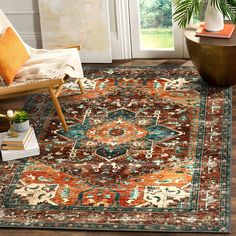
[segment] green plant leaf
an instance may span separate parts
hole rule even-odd
[[[204,0],[173,0],[173,4],[175,7],[175,11],[173,15],[173,17],[174,21],[178,22],[178,25],[183,28],[187,26],[189,24],[193,14],[199,15],[200,11],[201,11],[201,7]],[[214,7],[218,9],[228,18],[234,23],[236,23],[236,0],[209,0]]]
[[[196,0],[173,0],[173,3],[175,7],[175,11],[173,15],[174,21],[177,21],[179,26],[183,28],[187,26],[189,23],[194,13],[197,14],[199,14],[200,9],[200,5],[202,1]]]
[[[16,123],[21,123],[27,121],[29,119],[29,115],[28,114],[26,111],[17,111],[15,115],[14,116],[13,121]]]

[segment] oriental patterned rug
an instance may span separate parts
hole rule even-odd
[[[41,152],[40,156],[0,164],[0,227],[43,228],[89,230],[144,231],[179,232],[228,232],[230,228],[230,169],[231,147],[231,89],[213,87],[206,84],[192,67],[87,67],[83,68],[87,78],[84,82],[87,92],[81,95],[74,84],[69,84],[60,99],[61,105],[70,129],[66,134],[62,128],[48,95],[35,95],[30,97],[24,107],[30,112],[32,123],[36,131],[40,145]]]

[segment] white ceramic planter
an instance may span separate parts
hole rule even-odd
[[[224,29],[224,19],[223,15],[218,9],[211,5],[211,2],[212,1],[208,0],[208,5],[205,14],[205,29],[209,31],[214,31],[212,32],[220,31]]]
[[[21,123],[17,123],[13,122],[13,127],[15,131],[19,132],[23,132],[28,130],[30,126],[29,124],[29,120],[26,121]]]

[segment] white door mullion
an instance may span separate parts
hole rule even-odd
[[[126,0],[115,0],[116,7],[117,23],[117,27],[118,39],[120,43],[121,57],[121,59],[131,59],[131,42],[130,27],[129,8],[129,2]]]

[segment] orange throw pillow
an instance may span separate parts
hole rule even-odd
[[[13,30],[9,27],[5,32],[3,36],[0,37],[0,75],[6,84],[8,85],[12,84],[14,78],[17,73],[22,66],[28,59],[29,58],[29,54],[20,40]]]

